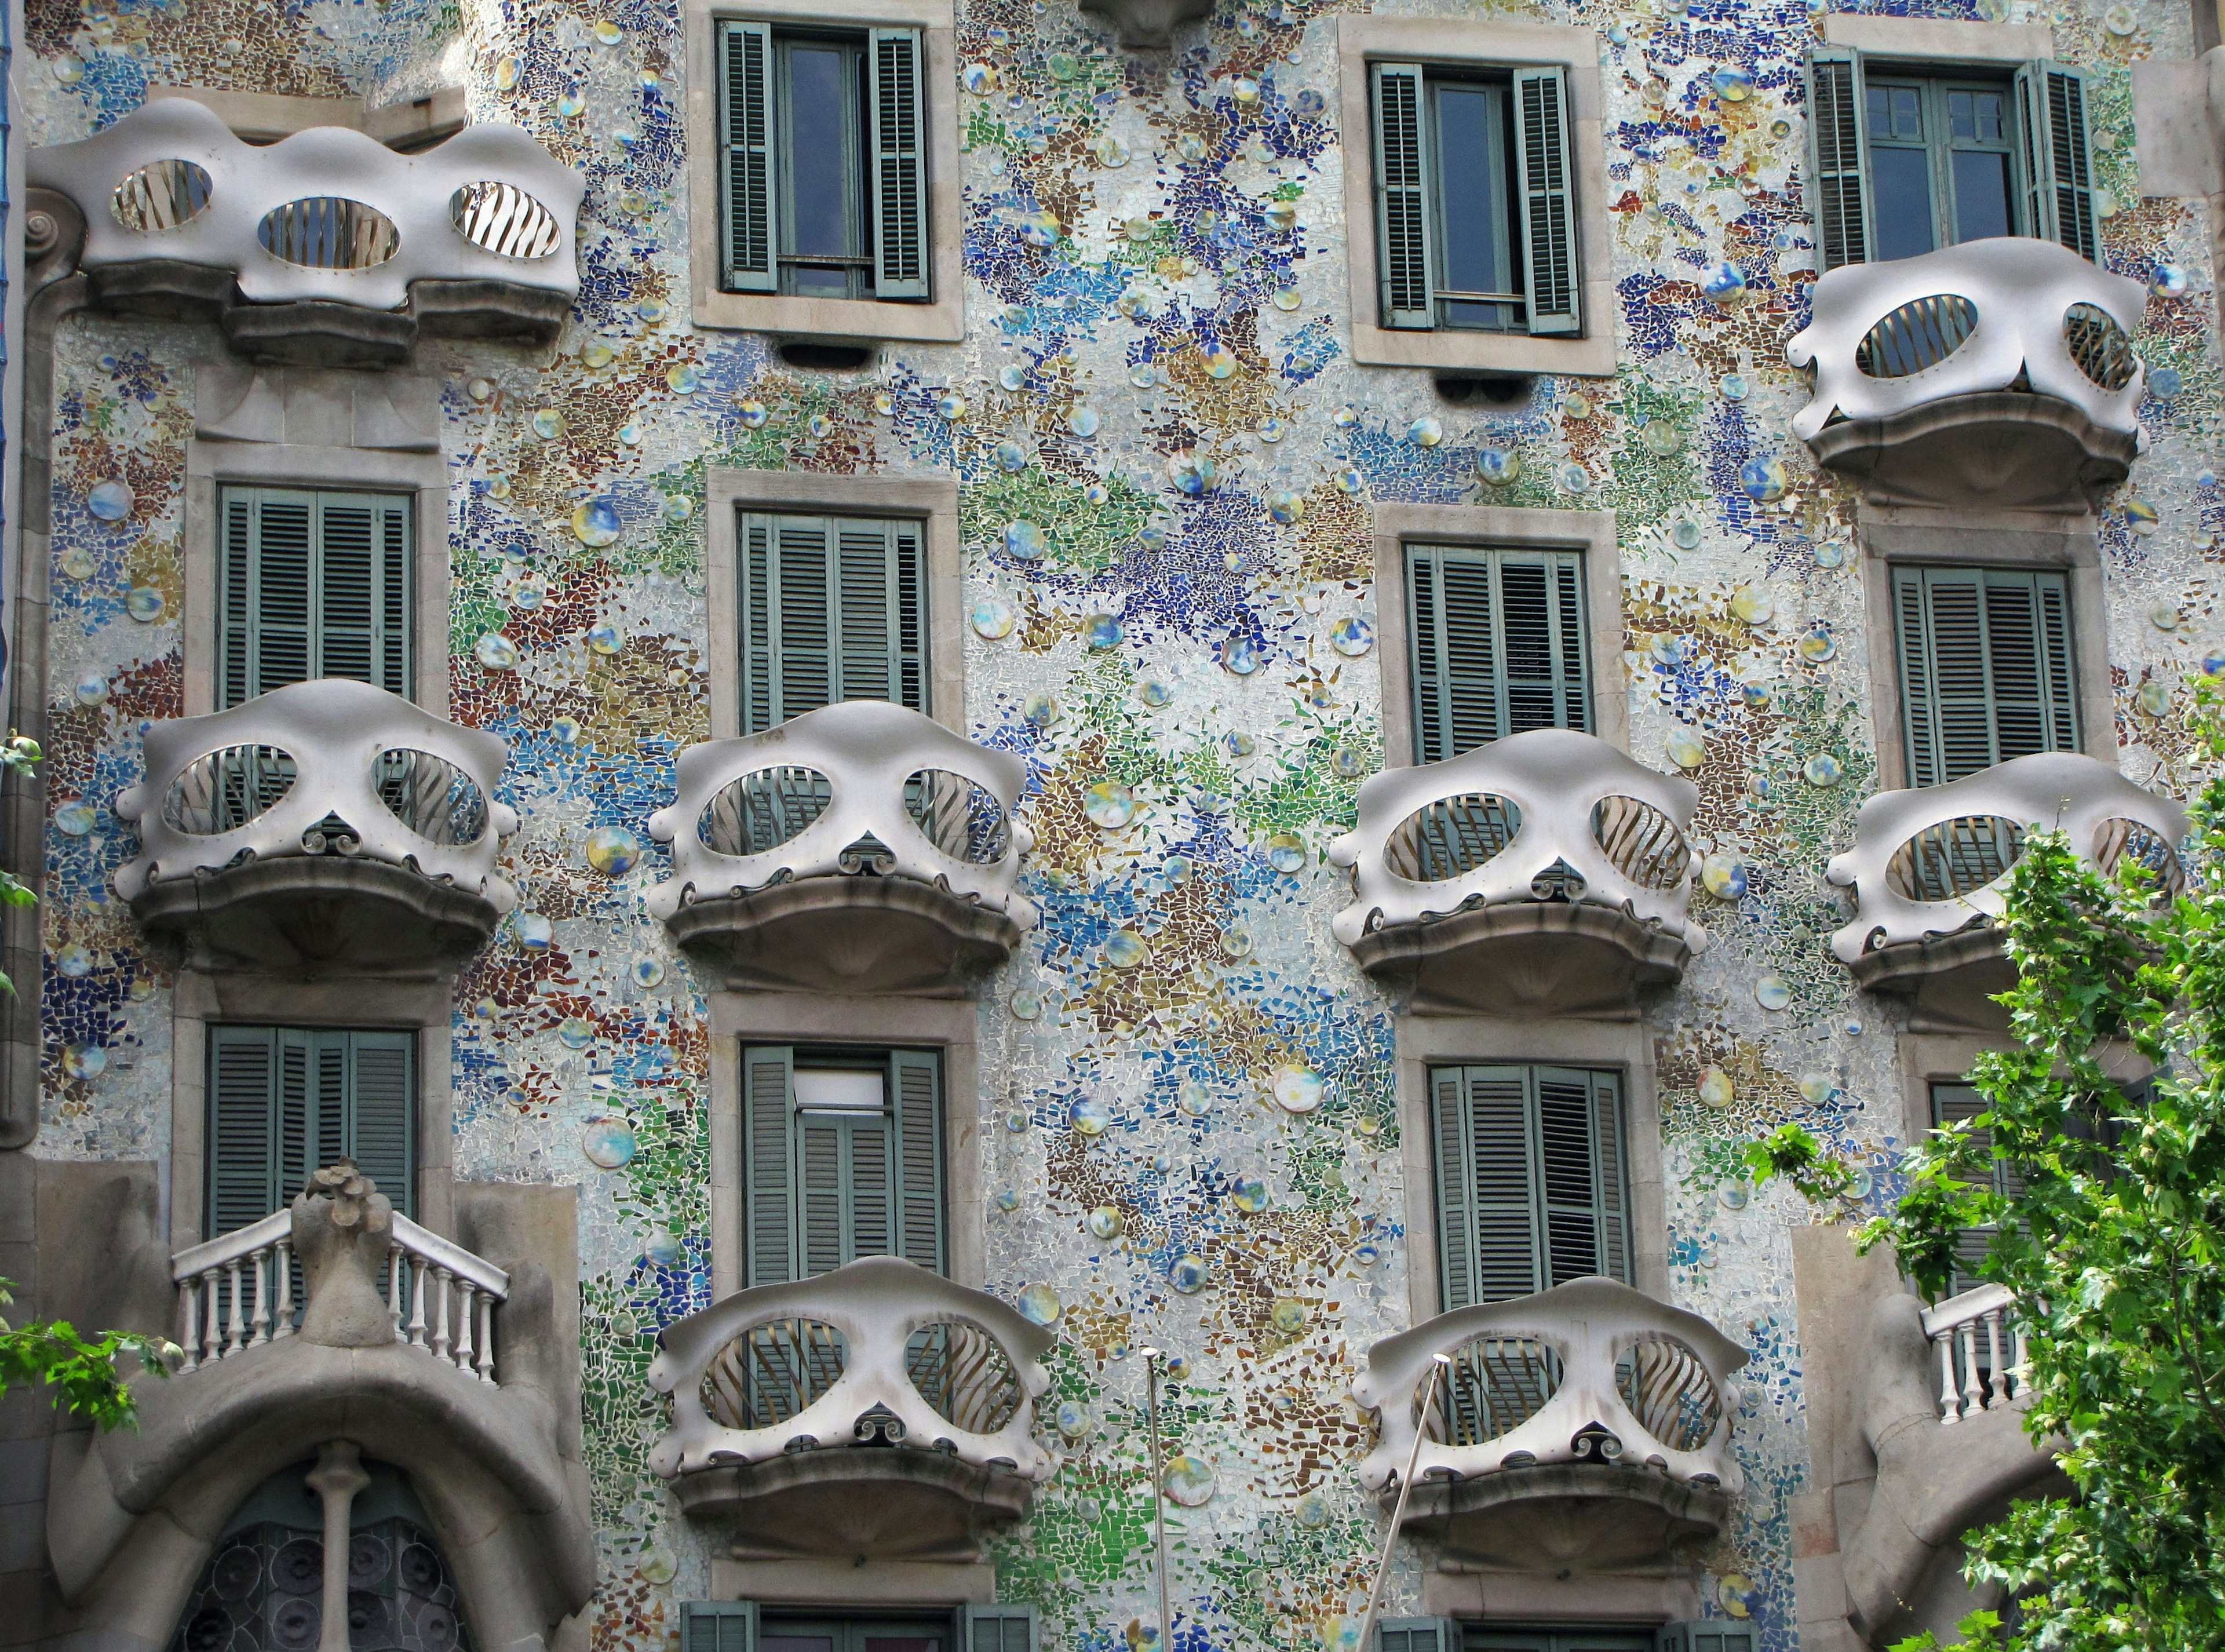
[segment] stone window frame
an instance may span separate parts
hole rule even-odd
[[[1604,143],[1600,37],[1594,29],[1513,21],[1385,16],[1345,15],[1337,19],[1345,203],[1353,360],[1360,365],[1417,367],[1447,371],[1613,377],[1617,365],[1609,179]],[[1482,332],[1446,328],[1398,330],[1380,325],[1370,64],[1388,60],[1490,66],[1504,64],[1559,64],[1568,73],[1575,206],[1579,221],[1583,334],[1575,338]]]
[[[696,327],[752,331],[783,337],[846,342],[960,343],[966,337],[958,67],[953,0],[685,0],[683,22],[686,58],[691,320]],[[921,30],[925,50],[922,81],[927,98],[929,262],[932,297],[926,302],[741,293],[722,290],[717,125],[716,23],[731,20],[851,29],[909,26]]]
[[[909,518],[924,524],[929,700],[932,719],[970,738],[965,706],[962,553],[955,478],[935,475],[834,476],[714,466],[707,471],[707,525],[706,585],[708,617],[710,724],[713,739],[740,735],[739,587],[738,513],[743,510],[793,514]]]
[[[2069,594],[2076,693],[2082,752],[2114,768],[2119,764],[2114,686],[2109,655],[2108,595],[2095,527],[2090,520],[2019,512],[1960,513],[1920,507],[1864,506],[1857,524],[1879,791],[1906,789],[1910,785],[1892,575],[1894,566],[1981,566],[2057,570],[2064,573]]]
[[[1430,1068],[1464,1065],[1547,1065],[1615,1072],[1620,1079],[1633,1287],[1661,1301],[1667,1301],[1669,1287],[1664,1161],[1658,1090],[1651,1036],[1645,1022],[1588,1022],[1554,1017],[1519,1019],[1482,1016],[1417,1015],[1402,1012],[1395,1016],[1397,1084],[1406,1232],[1405,1252],[1410,1324],[1420,1325],[1444,1312],[1439,1270],[1438,1214],[1429,1074]]]
[[[1385,769],[1415,766],[1411,644],[1407,619],[1407,546],[1420,543],[1574,550],[1582,554],[1589,684],[1595,735],[1626,754],[1630,747],[1629,690],[1623,668],[1623,586],[1616,513],[1473,504],[1458,505],[1390,503],[1376,507],[1374,587]]]
[[[454,1237],[453,986],[448,981],[294,980],[278,977],[183,970],[175,978],[171,1016],[170,1235],[173,1253],[202,1243],[206,1203],[208,1029],[219,1024],[409,1031],[416,1039],[418,1223],[439,1235]]]
[[[449,465],[442,453],[307,444],[241,442],[197,436],[187,442],[181,631],[184,716],[203,715],[216,711],[216,611],[220,573],[221,494],[225,487],[263,487],[407,494],[412,497],[412,701],[432,716],[447,718],[450,673]]]
[[[1833,12],[1824,16],[1822,44],[1849,48],[1892,62],[1951,66],[1957,63],[2014,64],[2055,56],[2054,32],[2051,24],[1957,21]]]
[[[746,1045],[853,1046],[862,1049],[918,1048],[935,1050],[942,1061],[945,1235],[948,1278],[970,1288],[986,1289],[986,1209],[981,1153],[979,1007],[976,1000],[870,997],[717,990],[706,993],[711,1035],[709,1175],[713,1297],[716,1301],[742,1288],[742,1048]]]

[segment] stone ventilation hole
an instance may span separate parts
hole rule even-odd
[[[1475,871],[1506,848],[1522,829],[1520,807],[1510,799],[1490,794],[1467,794],[1435,801],[1407,818],[1387,839],[1384,852],[1387,869],[1395,876],[1410,882],[1423,883],[1450,881]]]
[[[1705,1445],[1722,1422],[1723,1410],[1721,1395],[1700,1359],[1682,1343],[1663,1335],[1641,1338],[1621,1353],[1616,1364],[1615,1388],[1633,1416],[1654,1440],[1674,1451],[1694,1452]]]
[[[1019,1375],[998,1339],[976,1326],[951,1320],[915,1330],[906,1342],[904,1369],[914,1387],[934,1410],[955,1428],[979,1434],[994,1434],[1006,1426],[1017,1413],[1024,1396]]]
[[[1987,887],[2005,875],[2024,851],[2024,829],[2004,816],[1971,815],[1953,818],[1925,828],[1901,845],[1886,865],[1887,887],[1903,900],[1939,902],[1964,897]]]
[[[1660,892],[1672,891],[1683,887],[1689,877],[1690,852],[1683,835],[1666,814],[1638,799],[1618,795],[1603,799],[1594,806],[1591,824],[1593,837],[1607,858],[1629,881],[1641,888]]]
[[[1558,1350],[1532,1338],[1483,1336],[1452,1351],[1451,1363],[1439,1383],[1430,1417],[1420,1421],[1428,1437],[1453,1446],[1480,1445],[1506,1435],[1540,1411],[1562,1385],[1564,1364]]]
[[[2122,870],[2137,864],[2152,877],[2155,899],[2159,904],[2176,898],[2184,891],[2185,875],[2175,849],[2159,834],[2139,822],[2116,817],[2103,823],[2097,832],[2093,859],[2106,876],[2115,877]]]
[[[148,233],[179,228],[193,221],[205,211],[211,199],[212,183],[208,172],[189,161],[172,158],[155,161],[133,171],[117,185],[111,195],[111,208],[117,221],[128,231]]]
[[[2108,313],[2095,306],[2082,303],[2071,306],[2063,317],[2063,336],[2070,355],[2084,376],[2105,390],[2117,391],[2129,383],[2139,366],[2128,335]]]
[[[1857,346],[1855,359],[1858,370],[1869,378],[1884,379],[1908,377],[1937,365],[1951,356],[1975,331],[1979,318],[1976,307],[1968,299],[1948,293],[1920,298],[1898,307],[1874,324]]]
[[[238,830],[267,812],[286,796],[298,775],[295,759],[284,750],[267,745],[244,745],[225,748],[195,759],[178,773],[164,796],[162,818],[170,828],[188,835],[212,836]]]
[[[819,819],[831,802],[831,783],[826,775],[806,767],[785,765],[756,770],[735,779],[719,790],[698,819],[699,840],[715,852],[733,858],[765,853],[794,839]]]
[[[1005,811],[996,797],[979,784],[950,771],[927,769],[916,772],[906,780],[904,796],[906,810],[924,835],[947,857],[973,864],[990,866],[1004,859],[1010,849],[1011,835]]]
[[[390,810],[409,831],[439,845],[460,846],[476,843],[484,836],[487,823],[486,799],[475,782],[456,766],[432,754],[409,749],[389,749],[374,759],[371,777],[374,790]]]
[[[744,1431],[770,1427],[793,1420],[832,1389],[845,1371],[849,1354],[846,1340],[834,1326],[815,1320],[791,1318],[754,1326],[726,1345],[711,1361],[703,1376],[700,1392],[707,1414],[723,1426]]]
[[[296,267],[336,270],[358,270],[374,268],[393,258],[399,248],[399,232],[392,221],[373,206],[343,197],[322,196],[301,199],[276,207],[264,215],[258,226],[258,241],[273,256]]]
[[[537,199],[511,184],[496,180],[467,183],[455,191],[449,202],[450,218],[458,233],[471,244],[501,256],[523,261],[544,258],[557,251],[562,234],[557,217]]]

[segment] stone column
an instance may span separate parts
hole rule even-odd
[[[361,1465],[359,1447],[352,1441],[333,1440],[321,1447],[317,1463],[306,1482],[322,1499],[324,1519],[323,1567],[319,1652],[350,1652],[348,1601],[352,1499],[371,1483]]]

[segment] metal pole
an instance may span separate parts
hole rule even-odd
[[[1164,1512],[1163,1450],[1158,1411],[1158,1383],[1163,1351],[1152,1346],[1142,1350],[1147,1373],[1147,1409],[1157,1561],[1157,1598],[1159,1611],[1160,1652],[1172,1652],[1173,1637],[1168,1592],[1168,1560]]]
[[[1357,1652],[1371,1652],[1372,1633],[1382,1588],[1389,1567],[1409,1499],[1437,1383],[1450,1362],[1449,1356],[1441,1353],[1433,1358],[1405,1469],[1400,1478],[1399,1491],[1367,1598],[1359,1635]]]

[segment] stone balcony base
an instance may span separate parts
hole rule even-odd
[[[301,855],[250,860],[231,867],[150,883],[130,903],[142,927],[195,971],[248,970],[305,977],[341,973],[388,978],[434,978],[453,971],[485,943],[502,918],[502,908],[485,896],[385,862],[345,857]]]
[[[1689,1567],[1696,1551],[1717,1537],[1729,1519],[1736,1499],[1721,1487],[1679,1482],[1649,1468],[1609,1464],[1563,1462],[1459,1479],[1429,1478],[1414,1488],[1402,1530],[1442,1545],[1446,1568],[1559,1576],[1572,1571],[1592,1574],[1659,1576]],[[1396,1498],[1395,1484],[1382,1497],[1387,1508]]]
[[[726,1463],[681,1473],[672,1485],[682,1510],[691,1516],[737,1516],[737,1535],[731,1554],[736,1559],[776,1559],[789,1556],[971,1562],[982,1559],[982,1539],[990,1529],[1024,1517],[1033,1503],[1034,1482],[1008,1470],[969,1465],[946,1453],[901,1446],[837,1446],[789,1453],[755,1464]]]
[[[2005,1031],[2007,1010],[1992,999],[2015,984],[2018,972],[2006,955],[2000,931],[1988,921],[1951,934],[1884,946],[1863,954],[1848,967],[1858,988],[1907,1001],[1911,1008],[1910,1030],[1920,1032]]]
[[[1617,908],[1590,904],[1537,901],[1480,907],[1423,922],[1382,926],[1353,941],[1350,951],[1362,969],[1392,992],[1402,1008],[1411,1011],[1513,1016],[1546,1011],[1556,1016],[1599,1019],[1633,1019],[1644,993],[1679,981],[1693,952],[1684,936]]]
[[[667,922],[672,939],[733,990],[963,997],[974,979],[1004,963],[1021,940],[1022,927],[1005,912],[917,879],[859,874],[811,877],[776,883],[750,893],[697,899],[678,907]]]
[[[1870,504],[2009,509],[2084,515],[2099,491],[2123,481],[2137,451],[2137,434],[2100,426],[2081,408],[2054,396],[2001,389],[1958,396],[1880,417],[1838,420],[1823,427],[1809,442],[1819,463],[1855,482]]]

